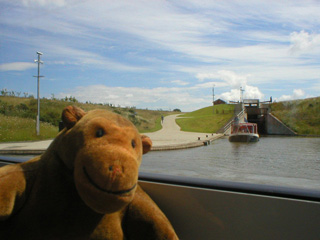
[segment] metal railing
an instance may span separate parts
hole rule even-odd
[[[234,116],[223,128],[223,133],[226,133],[231,126],[234,121],[234,117],[235,118]],[[239,119],[241,119],[245,113],[245,110],[243,109],[235,116]]]

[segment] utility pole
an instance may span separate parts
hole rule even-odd
[[[33,61],[38,63],[38,75],[33,77],[37,77],[37,92],[38,110],[37,114],[36,123],[36,131],[37,135],[40,135],[40,78],[45,76],[40,76],[40,64],[44,64],[43,63],[40,59],[40,56],[44,53],[38,52],[36,52],[38,56],[38,60],[35,60]]]
[[[245,91],[241,88],[243,87],[240,87],[240,103],[241,103],[243,99],[242,100],[243,95],[243,91]]]
[[[240,102],[242,110],[244,107],[243,93],[245,91],[241,86],[240,88]]]
[[[214,86],[215,86],[214,84],[212,89],[213,99],[213,115],[214,113],[214,95],[215,97],[214,92]]]

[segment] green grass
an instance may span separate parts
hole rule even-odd
[[[175,112],[161,111],[147,110],[131,108],[123,108],[100,104],[73,102],[54,99],[40,99],[40,121],[50,123],[51,125],[58,126],[59,122],[61,119],[61,113],[64,108],[69,105],[74,105],[79,107],[86,111],[89,111],[95,109],[104,109],[115,112],[119,114],[133,122],[140,132],[152,132],[161,129],[161,115],[173,114]],[[37,100],[33,98],[26,98],[10,96],[0,96],[0,114],[7,116],[18,117],[28,119],[36,119],[37,111]]]
[[[39,140],[51,139],[55,137],[58,133],[58,127],[52,125],[48,123],[40,122],[40,136],[36,136],[36,121],[31,119],[17,117],[7,116],[0,114],[0,142],[22,141]]]
[[[0,142],[15,141],[40,140],[54,138],[58,132],[58,126],[63,108],[69,105],[75,105],[87,111],[99,108],[109,110],[118,113],[132,121],[141,133],[153,132],[161,129],[161,115],[177,114],[177,112],[158,111],[129,108],[112,107],[107,105],[75,102],[68,102],[60,100],[45,99],[41,99],[41,106],[40,117],[41,123],[40,136],[36,136],[35,127],[35,120],[37,112],[37,103],[36,99],[30,98],[23,98],[8,96],[0,96]],[[288,126],[299,134],[320,135],[320,97],[308,99],[284,102],[280,102],[271,104],[272,113]],[[184,114],[180,116],[186,118],[177,119],[177,123],[183,131],[212,133],[218,130],[229,120],[233,117],[234,105],[223,104],[214,106],[215,111],[213,115],[212,106],[200,109],[196,111]]]
[[[213,133],[217,132],[220,128],[224,126],[233,116],[234,112],[234,105],[222,104],[214,106],[214,114],[213,112],[213,108],[212,106],[204,108],[179,116],[185,118],[178,118],[176,121],[179,126],[180,126],[182,131],[194,132]]]
[[[62,110],[69,105],[74,105],[79,107],[86,111],[89,111],[95,109],[105,109],[117,113],[130,120],[138,129],[142,133],[153,132],[161,129],[161,115],[168,115],[176,112],[147,110],[132,108],[123,108],[100,104],[84,103],[66,101],[55,99],[40,99],[40,119],[41,123],[40,136],[36,136],[35,129],[35,121],[37,113],[37,100],[33,98],[29,98],[9,96],[0,96],[0,113],[1,117],[0,121],[0,142],[11,141],[18,141],[37,140],[54,138],[58,132],[58,125],[61,118]]]
[[[159,130],[162,128],[161,123],[161,115],[166,116],[171,114],[175,114],[175,112],[159,111],[136,109],[135,112],[137,113],[136,117],[135,117],[139,124],[135,124],[140,133],[154,132]],[[131,118],[127,116],[132,122],[134,122]]]
[[[141,125],[137,127],[140,133],[154,132],[160,130],[162,128],[161,121],[161,115],[155,114],[150,114],[149,118],[148,119],[145,123],[143,120]]]
[[[293,130],[299,134],[314,135],[320,135],[320,97],[315,98],[311,98],[302,100],[289,101],[283,102],[279,102],[271,104],[271,113],[281,120],[285,124]]]

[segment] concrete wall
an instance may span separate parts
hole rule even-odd
[[[278,119],[270,113],[265,116],[265,121],[266,133],[272,135],[296,135],[296,133],[285,125]]]

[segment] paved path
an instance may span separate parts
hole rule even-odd
[[[179,115],[170,115],[165,117],[162,125],[163,127],[162,129],[156,132],[150,133],[146,133],[145,135],[149,136],[153,142],[153,150],[158,150],[173,149],[193,147],[200,146],[204,145],[204,142],[211,141],[222,136],[222,134],[203,133],[187,132],[181,131],[179,126],[176,123],[176,119]]]
[[[186,132],[180,131],[180,127],[176,124],[175,120],[178,115],[170,115],[165,117],[162,125],[163,127],[162,129],[156,132],[144,134],[151,138],[153,142],[152,150],[159,150],[178,149],[201,146],[209,142],[222,136],[222,134],[200,133]],[[40,154],[45,151],[52,141],[53,140],[46,140],[44,141],[16,142],[14,143],[0,143],[0,154]]]
[[[51,144],[52,140],[43,140],[45,141],[40,141],[14,142],[4,143],[0,143],[0,154],[5,151],[22,150],[20,151],[27,150],[43,151],[46,150],[49,145]]]

